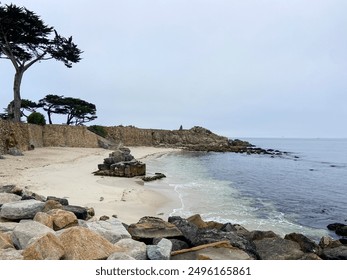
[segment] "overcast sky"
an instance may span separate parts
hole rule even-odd
[[[198,125],[232,138],[237,137],[347,137],[347,0],[105,0],[98,1],[80,0],[62,0],[58,1],[36,0],[11,1],[39,14],[46,24],[53,26],[63,36],[73,36],[74,41],[83,52],[81,62],[68,69],[61,62],[47,61],[36,64],[26,72],[22,84],[22,98],[37,101],[49,93],[80,98],[96,105],[98,119],[89,124],[116,125],[132,125],[143,128],[178,129],[181,124],[185,129]],[[0,108],[4,108],[13,98],[12,88],[14,69],[8,60],[0,60]],[[3,5],[11,2],[2,0]]]

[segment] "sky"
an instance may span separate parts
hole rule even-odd
[[[53,27],[64,37],[72,36],[74,41],[83,52],[81,61],[68,70],[61,62],[51,60],[35,64],[24,75],[21,90],[22,98],[38,101],[49,93],[83,99],[96,105],[98,119],[86,125],[98,124],[107,126],[130,125],[142,128],[167,129],[190,128],[194,126],[202,126],[218,134],[232,138],[240,137],[347,138],[347,1],[341,0],[105,0],[98,1],[80,0],[48,1],[44,0],[18,0],[11,3],[30,9],[42,17],[45,23]],[[14,69],[8,60],[0,60],[0,111],[14,98],[12,92]],[[64,121],[53,116],[53,121],[58,123]],[[3,5],[12,2],[1,0]]]

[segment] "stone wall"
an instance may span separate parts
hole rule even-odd
[[[40,126],[31,124],[17,123],[6,121],[0,119],[0,154],[6,153],[10,147],[15,147],[23,151],[30,149],[30,147],[44,147],[51,146],[74,147],[88,147],[93,148],[103,146],[106,142],[83,126],[51,125]],[[130,126],[116,126],[112,127],[104,127],[108,135],[107,137],[110,142],[108,146],[112,147],[112,143],[116,144],[121,143],[126,146],[156,146],[185,147],[204,146],[223,147],[228,146],[228,138],[217,135],[208,130],[201,127],[194,127],[188,130],[171,130],[149,129],[143,129]]]
[[[31,124],[19,123],[15,123],[8,121],[0,120],[0,154],[3,154],[7,152],[9,148],[15,147],[23,151],[25,151],[33,147],[59,146],[68,147],[87,147],[94,148],[99,147],[98,136],[86,129],[86,127],[80,126],[49,125],[41,126]]]

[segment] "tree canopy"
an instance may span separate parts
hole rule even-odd
[[[87,122],[89,122],[97,118],[96,113],[96,106],[93,104],[83,100],[76,98],[71,97],[67,97],[56,95],[50,94],[45,97],[38,102],[39,106],[43,108],[43,110],[47,112],[49,123],[52,124],[52,114],[59,114],[67,116],[66,121],[66,125],[81,125]]]
[[[71,68],[73,63],[77,63],[81,60],[80,56],[82,52],[72,40],[72,37],[66,38],[62,36],[52,27],[45,24],[38,15],[24,7],[20,7],[13,4],[5,5],[0,5],[0,58],[2,58],[10,60],[15,69],[14,86],[14,121],[20,121],[20,115],[21,101],[20,88],[24,72],[35,63],[39,61],[54,59],[63,62],[66,67]]]

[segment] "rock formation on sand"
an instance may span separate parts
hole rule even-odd
[[[288,234],[283,238],[271,231],[250,231],[239,225],[228,223],[224,224],[212,221],[206,222],[198,214],[186,219],[178,216],[171,217],[166,221],[157,217],[142,217],[137,224],[126,225],[116,218],[109,218],[104,216],[99,220],[95,218],[93,209],[70,205],[66,199],[51,197],[47,198],[12,185],[0,187],[0,260],[153,260],[250,260],[254,259],[277,260],[294,260],[347,259],[347,246],[338,241],[324,236],[318,244],[301,234],[297,233]]]
[[[146,175],[146,165],[143,163],[135,159],[131,154],[129,148],[121,147],[111,153],[110,153],[108,158],[105,158],[103,163],[98,165],[98,171],[94,172],[94,175],[105,176],[129,177],[142,176]]]

